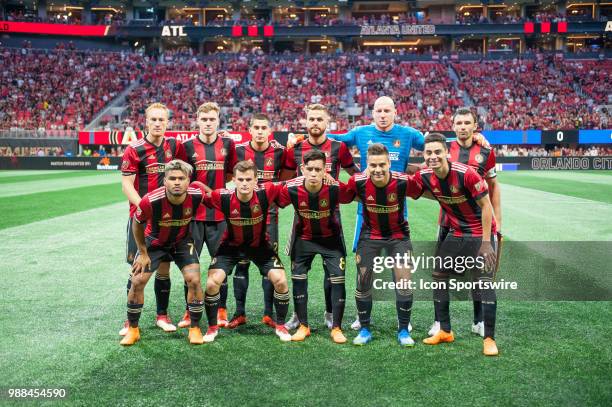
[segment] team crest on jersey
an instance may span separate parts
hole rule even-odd
[[[481,191],[483,188],[482,181],[479,181],[479,182],[475,184],[475,188],[477,191]]]
[[[236,209],[235,208],[232,212],[232,215],[238,215],[239,213],[240,212]]]
[[[265,165],[269,167],[273,165],[273,160],[270,158],[269,158],[265,161]]]
[[[123,161],[122,164],[121,168],[123,169],[121,170],[126,170],[129,166],[129,162],[127,161]]]
[[[393,146],[397,148],[399,148],[401,145],[401,141],[398,139],[397,139],[393,141]]]
[[[450,191],[453,193],[457,193],[458,192],[458,188],[454,185],[451,185],[450,187]]]
[[[184,216],[187,217],[191,216],[192,212],[192,208],[188,207],[186,208],[185,208],[184,212]]]
[[[388,201],[391,202],[395,202],[397,199],[397,195],[394,193],[390,193],[388,196]]]
[[[227,150],[225,148],[221,148],[220,150],[220,154],[223,156],[226,156],[227,154]]]
[[[252,212],[255,213],[257,213],[261,211],[260,205],[259,204],[255,204],[252,208]]]
[[[322,199],[320,202],[320,206],[323,207],[327,207],[328,205],[328,201],[326,199]]]
[[[475,158],[476,162],[480,163],[479,164],[483,162],[484,160],[484,158],[481,153],[477,154],[476,153]]]
[[[166,149],[165,154],[166,158],[168,159],[172,159],[172,155],[171,151],[167,150]]]
[[[370,195],[370,196],[367,197],[368,202],[369,201],[373,201],[374,199],[374,197]]]
[[[171,215],[168,213],[166,213],[163,215],[163,219],[171,218]]]

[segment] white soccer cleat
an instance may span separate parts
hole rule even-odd
[[[165,332],[175,332],[177,329],[175,325],[173,325],[171,321],[167,315],[158,315],[156,318],[156,326],[160,328]]]
[[[326,311],[324,313],[324,322],[328,329],[332,329],[333,325],[333,314]]]
[[[129,328],[129,324],[128,320],[126,320],[122,328],[119,332],[119,335],[122,336],[126,336],[126,335],[128,332]]]
[[[440,326],[440,322],[438,321],[434,321],[428,332],[428,334],[430,337],[435,335],[441,329]]]
[[[476,324],[473,324],[471,330],[472,333],[480,336],[484,338],[484,323],[485,322],[481,321]]]
[[[218,334],[218,327],[214,327],[214,328],[209,327],[206,333],[203,338],[203,342],[205,343],[209,343],[213,342]]]
[[[282,342],[290,342],[292,339],[291,333],[290,335],[285,325],[277,325],[275,332]]]
[[[361,326],[360,321],[358,317],[356,317],[356,320],[351,324],[350,328],[357,331],[361,329]]]
[[[297,329],[300,324],[299,320],[295,311],[289,321],[285,323],[285,327],[289,330],[292,330]]]

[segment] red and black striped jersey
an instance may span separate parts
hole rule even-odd
[[[449,173],[445,179],[438,178],[432,170],[428,168],[420,170],[414,177],[420,189],[430,191],[439,203],[448,220],[448,224],[454,236],[460,237],[465,236],[481,237],[483,233],[481,221],[482,216],[481,209],[476,201],[482,198],[488,194],[488,186],[485,180],[471,167],[461,163],[449,162]],[[496,229],[493,218],[491,233],[495,233]]]
[[[364,220],[364,226],[361,231],[360,239],[406,239],[410,237],[409,226],[404,214],[405,200],[407,196],[417,199],[422,194],[422,189],[414,182],[413,178],[403,173],[391,171],[389,181],[385,187],[377,187],[372,181],[370,177],[364,174],[356,174],[350,177],[348,184],[349,191],[356,194],[363,206]]]
[[[449,148],[450,160],[452,162],[457,162],[465,164],[475,169],[482,178],[489,179],[493,178],[497,176],[495,167],[496,163],[495,154],[493,150],[481,146],[474,142],[471,147],[467,148],[462,147],[457,141],[452,141]],[[449,223],[444,211],[440,209],[439,224],[444,227],[450,227]]]
[[[337,182],[330,185],[323,184],[321,190],[315,193],[309,192],[304,185],[304,177],[298,177],[289,181],[282,186],[276,202],[278,206],[282,208],[292,204],[294,208],[298,222],[294,222],[295,234],[305,240],[313,240],[335,236],[341,236],[341,228],[338,209],[339,204],[351,203],[356,195],[349,191],[347,185]]]
[[[357,171],[360,171],[354,162],[353,158],[349,151],[347,146],[342,142],[326,138],[325,142],[318,145],[311,144],[308,139],[301,141],[291,148],[287,149],[284,168],[296,171],[297,175],[301,175],[300,165],[303,163],[303,157],[305,153],[313,149],[319,150],[325,153],[326,159],[326,172],[330,174],[333,178],[337,180],[339,176],[341,167],[346,169],[353,168]]]
[[[281,170],[282,170],[285,158],[285,147],[273,139],[266,150],[262,151],[255,150],[252,146],[250,141],[236,145],[236,149],[237,161],[251,161],[257,166],[257,177],[259,185],[269,182],[278,182]]]
[[[194,167],[194,172],[192,175],[192,181],[200,181],[212,189],[218,189],[225,188],[226,182],[226,174],[233,174],[233,168],[237,162],[236,155],[235,143],[231,138],[221,137],[217,136],[214,142],[210,143],[204,143],[199,136],[183,142],[188,162]],[[213,208],[202,206],[196,214],[195,220],[200,221],[223,221],[223,214]]]
[[[281,185],[274,183],[268,183],[255,189],[252,198],[247,202],[240,201],[234,189],[218,189],[204,196],[203,201],[206,206],[217,209],[222,213],[228,225],[221,242],[234,246],[242,246],[259,247],[269,242],[266,226],[269,208],[277,198]]]
[[[134,187],[141,198],[148,193],[162,186],[163,186],[165,164],[174,159],[186,160],[185,151],[181,143],[174,138],[164,138],[161,144],[157,146],[148,141],[145,137],[129,145],[126,149],[123,156],[121,168],[122,174],[125,176],[135,175]],[[130,203],[130,215],[132,217],[137,207]]]
[[[182,204],[178,205],[174,205],[168,200],[165,187],[158,188],[152,192],[145,195],[140,202],[134,216],[135,221],[141,223],[147,222],[145,233],[145,238],[149,246],[160,247],[171,247],[182,240],[189,236],[189,225],[192,220],[195,213],[201,204],[203,196],[201,190],[190,186],[188,189],[186,198]]]

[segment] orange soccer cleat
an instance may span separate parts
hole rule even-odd
[[[483,344],[483,354],[487,356],[497,356],[499,353],[496,343],[494,339],[490,337],[488,337],[484,339]]]
[[[130,346],[135,344],[140,339],[140,335],[139,328],[137,327],[130,327],[129,326],[128,331],[121,341],[120,344],[124,346]]]
[[[338,344],[343,344],[347,342],[347,338],[344,335],[340,327],[336,327],[332,329],[330,334],[333,341],[334,342]]]
[[[298,330],[291,336],[291,340],[294,341],[304,341],[306,337],[309,337],[311,333],[310,328],[306,326],[301,324],[298,328]]]
[[[204,340],[200,327],[190,327],[188,337],[190,344],[203,344]]]
[[[220,327],[227,327],[229,323],[228,320],[227,314],[227,310],[224,308],[218,308],[217,319],[217,325]]]
[[[449,343],[454,341],[454,335],[452,331],[451,332],[447,332],[441,329],[432,336],[423,340],[424,345],[425,344],[432,345],[437,345],[441,343]]]

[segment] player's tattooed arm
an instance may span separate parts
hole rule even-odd
[[[149,269],[151,265],[151,261],[148,254],[145,242],[145,237],[144,233],[145,229],[145,225],[135,221],[132,224],[132,229],[133,233],[138,249],[138,255],[134,261],[132,269],[133,274],[136,275]]]
[[[127,198],[130,203],[136,206],[138,206],[140,202],[141,198],[135,188],[134,183],[136,175],[132,174],[133,175],[122,175],[122,191]]]

